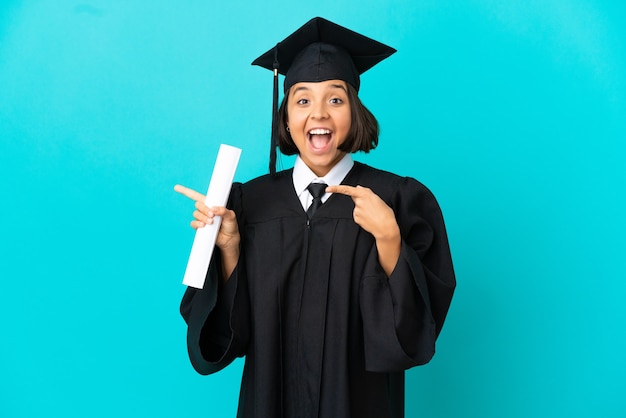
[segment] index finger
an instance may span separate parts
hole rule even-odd
[[[178,184],[174,186],[174,190],[179,193],[195,201],[199,201],[204,202],[206,197],[202,194],[194,190]]]
[[[334,186],[330,186],[326,188],[326,192],[331,193],[337,193],[353,197],[358,195],[358,191],[356,187],[347,185],[336,185]]]

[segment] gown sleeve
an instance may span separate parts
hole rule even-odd
[[[189,356],[194,369],[199,373],[205,375],[217,372],[231,363],[235,358],[243,356],[246,352],[249,336],[249,298],[245,274],[244,260],[242,255],[231,276],[226,283],[222,285],[221,274],[220,251],[216,248],[210,263],[203,290],[188,287],[184,294],[180,307],[180,312],[188,326],[187,337],[187,344]],[[231,193],[231,202],[229,206],[238,206],[232,202],[239,192],[239,186],[235,184]],[[238,213],[238,220],[241,226],[240,217]]]
[[[441,211],[435,198],[425,186],[411,178],[401,178],[390,203],[395,213],[402,236],[401,254],[395,268],[390,277],[386,276],[379,263],[375,245],[368,259],[360,291],[361,310],[363,321],[366,370],[376,372],[387,372],[404,370],[430,361],[435,351],[435,342],[442,328],[452,297],[456,283],[447,236]]]

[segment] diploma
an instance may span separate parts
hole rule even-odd
[[[203,288],[208,269],[221,223],[221,217],[216,216],[213,223],[197,229],[194,239],[182,284],[199,289]],[[241,153],[241,149],[227,145],[221,143],[206,195],[205,202],[207,206],[225,206],[231,189],[235,173]]]

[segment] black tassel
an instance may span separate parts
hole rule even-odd
[[[277,146],[278,126],[278,71],[279,67],[278,56],[278,44],[277,44],[274,51],[274,60],[273,67],[274,75],[273,96],[271,140],[271,142],[269,170],[272,175],[276,173],[276,162],[277,154],[276,150]]]

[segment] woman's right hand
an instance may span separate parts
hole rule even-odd
[[[239,250],[240,238],[236,216],[234,212],[222,206],[208,207],[204,202],[206,196],[194,190],[181,185],[175,185],[174,190],[179,193],[195,201],[195,206],[196,210],[193,213],[194,219],[190,224],[192,228],[196,229],[213,224],[215,215],[221,217],[221,226],[216,241],[216,245],[223,251],[229,252],[234,251],[238,254]]]

